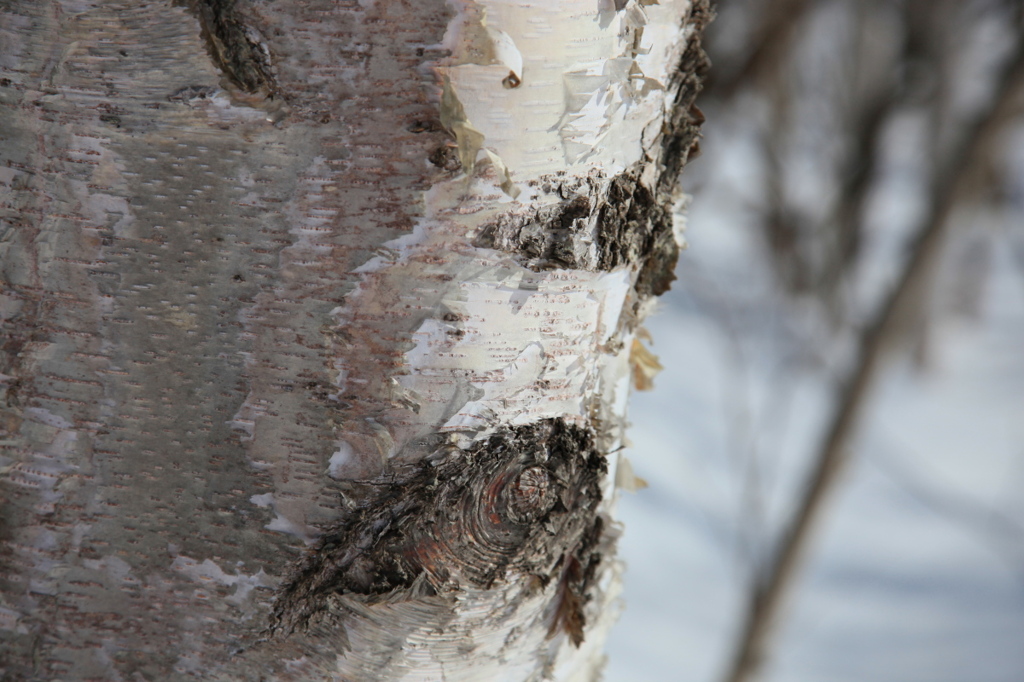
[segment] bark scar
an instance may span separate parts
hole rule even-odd
[[[278,89],[272,71],[270,52],[254,27],[246,25],[241,14],[236,7],[236,0],[188,0],[188,6],[199,19],[203,36],[212,60],[230,82],[242,92],[271,99]]]
[[[452,448],[405,472],[394,472],[365,483],[363,500],[344,522],[324,532],[316,547],[295,567],[278,595],[268,634],[285,635],[308,626],[313,618],[327,611],[333,595],[356,595],[367,603],[402,601],[435,595],[454,595],[463,584],[489,589],[512,571],[546,585],[567,564],[567,555],[592,572],[597,568],[589,549],[596,545],[601,526],[595,522],[601,497],[600,481],[607,469],[604,457],[596,450],[592,431],[555,418],[524,426],[506,428],[468,450]],[[587,581],[577,576],[572,579],[573,593],[584,604]],[[573,625],[573,640],[583,636]]]

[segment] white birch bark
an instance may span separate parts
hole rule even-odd
[[[0,676],[5,679],[586,680],[597,676],[619,589],[612,511],[631,372],[646,372],[635,344],[639,324],[670,279],[680,239],[671,221],[674,181],[695,140],[700,112],[689,109],[705,65],[698,43],[708,6],[696,1],[326,0],[198,0],[176,3],[129,0],[8,0],[0,5],[0,205],[2,351],[0,433]]]

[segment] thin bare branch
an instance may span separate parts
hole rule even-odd
[[[862,98],[862,104],[854,109],[850,118],[850,153],[842,168],[837,202],[832,211],[832,220],[836,232],[833,253],[818,286],[829,299],[837,320],[842,317],[842,300],[834,294],[859,252],[866,202],[878,169],[881,142],[886,130],[886,124],[900,107],[904,105],[912,89],[904,78],[890,76],[883,81],[877,90]],[[902,6],[903,44],[899,61],[904,65],[917,63],[930,57],[923,32],[919,6],[911,1]],[[859,47],[858,61],[864,61],[864,50],[868,49],[862,35]],[[861,26],[862,34],[871,29]]]

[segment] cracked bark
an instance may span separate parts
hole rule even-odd
[[[590,679],[600,670],[601,644],[617,608],[616,525],[611,514],[635,332],[654,295],[667,288],[680,245],[672,221],[676,175],[694,145],[701,117],[691,106],[705,65],[698,38],[709,13],[704,2],[620,3],[577,11],[554,2],[544,15],[515,3],[378,0],[374,3],[195,0],[173,4],[127,0],[117,4],[8,2],[1,13],[0,292],[3,337],[0,472],[4,574],[0,587],[0,676],[16,679],[450,679]],[[577,36],[569,48],[552,46],[548,31]]]

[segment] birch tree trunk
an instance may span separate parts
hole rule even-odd
[[[85,680],[584,680],[596,677],[619,590],[612,503],[629,467],[619,468],[630,374],[642,381],[652,364],[635,335],[655,296],[668,288],[681,241],[672,219],[677,175],[695,143],[701,116],[691,105],[706,65],[698,38],[709,13],[705,0],[294,0],[109,0],[4,0],[0,5],[0,204],[3,410],[0,414],[0,679]]]

